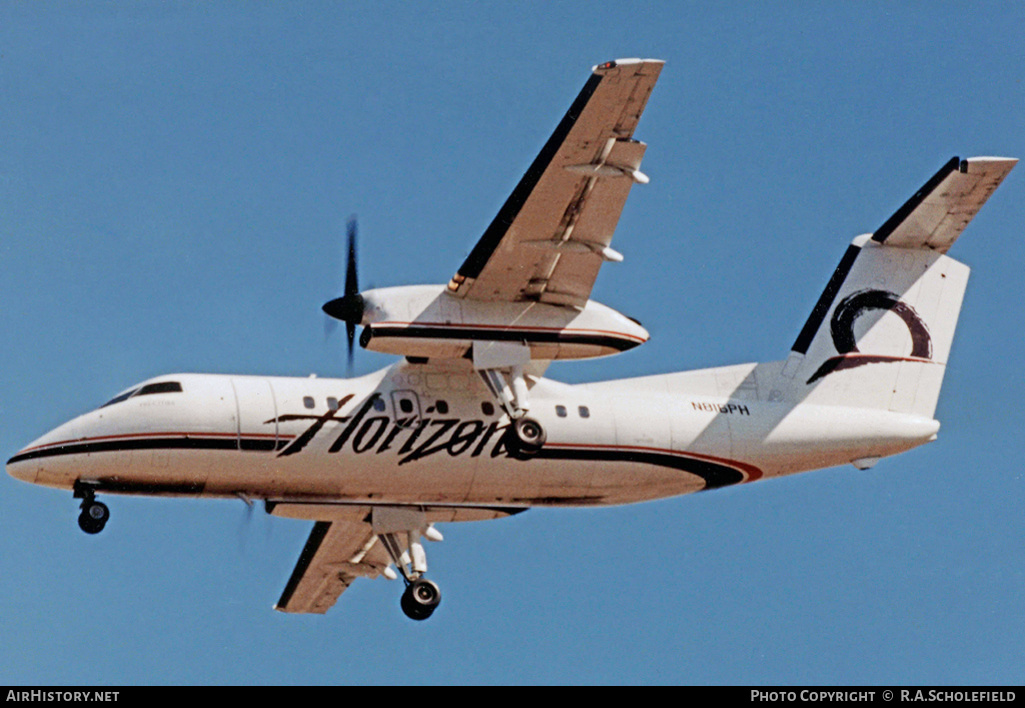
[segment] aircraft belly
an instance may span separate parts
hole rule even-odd
[[[164,449],[159,448],[108,453],[93,453],[78,464],[78,478],[84,481],[95,482],[100,490],[118,493],[136,493],[189,496],[197,496],[203,493],[207,475],[211,462],[210,455],[204,451]]]

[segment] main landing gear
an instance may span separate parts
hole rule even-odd
[[[514,419],[506,434],[505,447],[513,457],[523,460],[529,459],[540,452],[546,440],[546,434],[542,426],[533,418],[521,417]]]
[[[505,437],[505,446],[512,457],[523,460],[529,459],[540,452],[546,441],[545,431],[538,421],[526,416],[529,406],[527,383],[523,368],[530,363],[530,350],[525,344],[508,342],[474,342],[472,350],[473,365],[490,392],[508,415],[511,422]]]
[[[108,507],[95,499],[95,491],[92,487],[76,483],[74,490],[74,497],[83,499],[80,506],[81,512],[78,518],[78,524],[85,533],[96,534],[103,530],[109,518],[110,514]]]
[[[400,605],[404,613],[411,619],[419,621],[429,618],[440,602],[441,597],[440,590],[435,583],[425,578],[421,577],[408,583],[400,601]]]
[[[396,566],[402,574],[406,585],[400,603],[402,610],[410,619],[421,621],[431,616],[441,601],[441,592],[437,585],[423,576],[427,570],[426,554],[421,543],[421,536],[433,541],[441,541],[443,537],[431,524],[427,523],[425,513],[417,508],[374,507],[371,520],[374,532]],[[394,572],[389,569],[390,577],[395,577]]]

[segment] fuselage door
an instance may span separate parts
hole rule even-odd
[[[233,377],[231,381],[236,397],[238,428],[238,449],[245,451],[270,451],[276,449],[279,435],[275,397],[269,381],[258,377]]]
[[[418,423],[421,418],[421,409],[419,399],[415,391],[411,390],[396,390],[391,393],[391,400],[396,421],[404,427],[413,427]]]

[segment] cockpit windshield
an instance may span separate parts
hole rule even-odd
[[[100,407],[106,407],[126,400],[130,397],[162,393],[182,392],[182,387],[180,383],[175,381],[160,381],[133,388],[119,394]]]

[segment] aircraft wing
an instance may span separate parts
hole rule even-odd
[[[268,502],[268,513],[282,517],[317,520],[280,598],[274,608],[282,612],[323,614],[335,604],[339,596],[359,577],[375,578],[383,574],[392,562],[387,550],[374,532],[372,523],[373,507],[366,505],[319,502]],[[432,523],[494,519],[522,512],[524,507],[429,506],[416,507],[424,512],[424,519]],[[406,551],[404,542],[400,542],[400,551]]]
[[[1017,159],[993,157],[976,157],[963,160],[954,156],[914,195],[873,234],[873,240],[891,246],[909,248],[924,246],[945,254],[989,197],[1016,164]]]
[[[533,301],[582,307],[587,301],[602,261],[623,259],[609,245],[632,183],[648,181],[639,168],[646,145],[631,138],[664,63],[659,60],[625,59],[598,65],[573,104],[448,286],[450,293],[463,298],[493,301]]]
[[[286,612],[323,614],[334,605],[340,595],[359,577],[378,577],[390,563],[386,552],[377,541],[369,523],[358,521],[318,521],[313,528],[296,566],[275,608]]]

